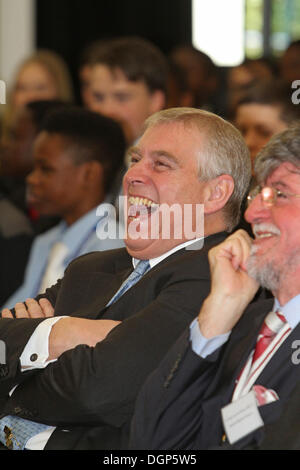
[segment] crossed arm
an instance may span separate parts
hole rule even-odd
[[[94,347],[98,342],[103,340],[111,330],[117,326],[121,322],[112,320],[94,320],[72,317],[65,317],[56,322],[52,327],[49,339],[49,356],[47,361],[57,359],[63,353],[68,350],[72,349],[80,344],[85,344],[89,346]],[[38,301],[34,299],[28,299],[23,303],[17,303],[15,306],[15,317],[24,319],[43,318],[49,318],[54,317],[54,309],[48,299],[41,297]],[[7,318],[14,319],[12,312],[8,309],[2,310],[2,318]]]

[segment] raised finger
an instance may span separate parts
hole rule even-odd
[[[224,243],[227,243],[228,251],[232,256],[232,263],[236,271],[238,268],[245,269],[245,264],[250,252],[253,240],[250,237],[244,230],[239,230],[230,236],[228,238]]]
[[[236,234],[241,245],[241,250],[242,248],[241,255],[242,255],[240,263],[240,267],[244,270],[246,269],[246,262],[248,258],[250,253],[253,240],[248,234],[248,233],[243,230],[239,230]]]

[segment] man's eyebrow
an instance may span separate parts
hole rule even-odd
[[[280,180],[276,181],[273,181],[271,184],[271,186],[280,186],[286,189],[288,189],[289,186],[287,184]]]
[[[290,184],[287,184],[280,180],[270,183],[272,184],[270,185],[280,190],[290,192],[294,192]]]
[[[155,150],[150,154],[154,157],[164,157],[173,162],[177,164],[179,163],[177,158],[172,154],[164,150]],[[128,149],[127,154],[129,157],[134,154],[140,156],[142,156],[142,153],[138,146],[133,146]]]
[[[127,157],[131,157],[134,154],[140,156],[141,156],[141,152],[137,146],[133,146],[129,148],[126,153]]]
[[[276,180],[278,181],[273,181],[272,184],[273,185],[281,186],[287,189],[289,188],[289,184],[286,184],[284,181],[280,180]],[[300,169],[293,170],[289,169],[287,169],[288,172],[292,174],[300,176]]]
[[[172,154],[164,150],[157,150],[153,152],[153,156],[156,157],[164,157],[173,162],[177,164],[179,163],[177,158]]]

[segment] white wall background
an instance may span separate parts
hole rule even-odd
[[[245,0],[192,0],[192,35],[193,45],[210,56],[216,65],[223,66],[234,66],[240,64],[244,58],[244,27],[245,5]]]

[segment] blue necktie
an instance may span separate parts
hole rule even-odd
[[[139,281],[139,280],[150,268],[150,264],[148,260],[142,260],[140,261],[139,261],[136,267],[132,273],[129,276],[122,284],[118,290],[114,295],[110,301],[108,302],[107,306],[109,306],[117,300],[130,288]]]
[[[7,447],[12,450],[24,450],[27,442],[30,438],[36,435],[50,427],[43,424],[37,423],[24,419],[20,418],[16,416],[6,416],[0,420],[0,441]]]

